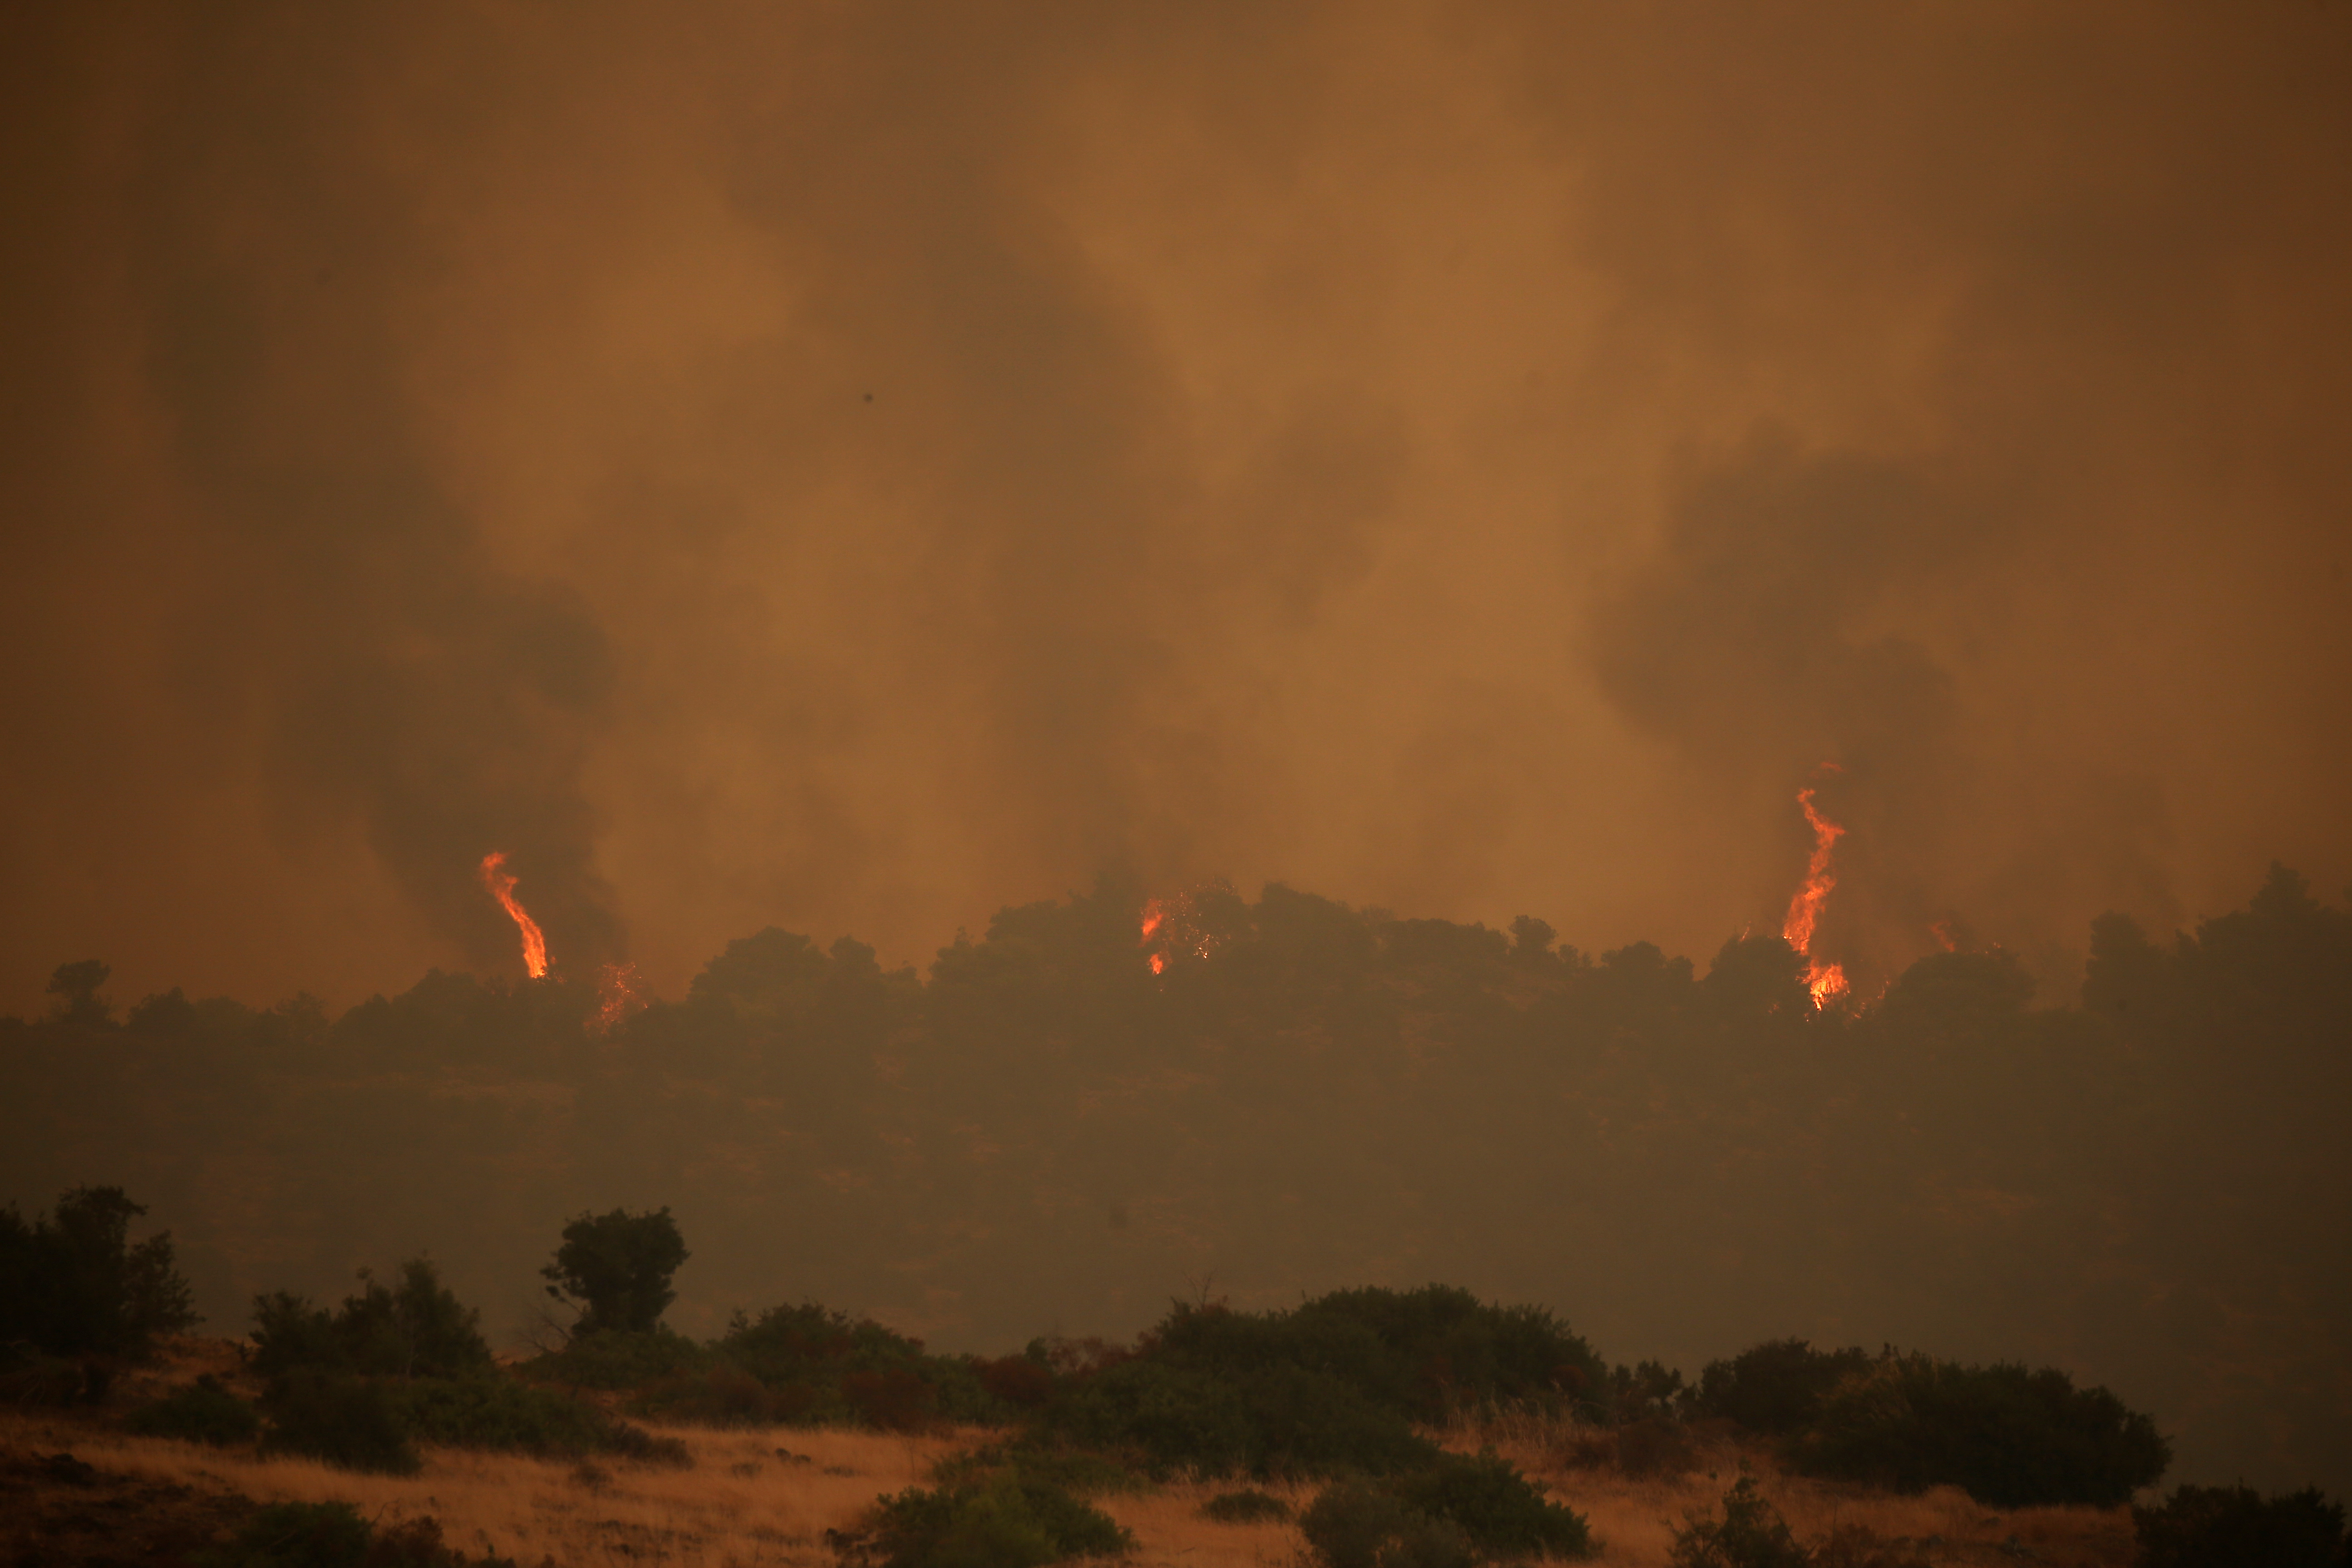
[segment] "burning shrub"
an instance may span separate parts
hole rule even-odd
[[[1969,1368],[1921,1355],[1887,1355],[1834,1389],[1792,1448],[1799,1466],[1809,1471],[1916,1493],[1937,1484],[1957,1484],[1981,1503],[2007,1508],[2074,1503],[2115,1507],[2159,1478],[2170,1458],[2169,1446],[2147,1416],[2129,1411],[2105,1388],[2077,1390],[2063,1372],[2009,1363]]]
[[[215,1375],[207,1373],[130,1415],[129,1429],[141,1435],[225,1446],[253,1440],[260,1431],[260,1416],[252,1405],[227,1391]]]
[[[2338,1568],[2346,1562],[2345,1510],[2314,1488],[2265,1500],[2250,1488],[2176,1488],[2158,1507],[2132,1509],[2141,1568],[2236,1568],[2240,1564],[2267,1568]]]
[[[1758,1493],[1752,1478],[1743,1476],[1723,1498],[1721,1520],[1695,1514],[1675,1533],[1669,1561],[1675,1568],[1809,1568],[1812,1557],[1797,1541],[1778,1510]]]
[[[1820,1409],[1822,1400],[1843,1378],[1869,1369],[1874,1359],[1859,1347],[1832,1352],[1815,1351],[1807,1341],[1793,1338],[1759,1343],[1729,1360],[1708,1363],[1695,1393],[1695,1404],[1706,1414],[1726,1418],[1751,1432],[1782,1436],[1810,1425]]]

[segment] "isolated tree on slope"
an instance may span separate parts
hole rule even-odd
[[[667,1206],[655,1213],[633,1215],[617,1208],[603,1215],[583,1215],[565,1227],[552,1262],[542,1269],[550,1297],[573,1303],[582,1312],[573,1331],[651,1331],[676,1296],[669,1280],[690,1255]]]

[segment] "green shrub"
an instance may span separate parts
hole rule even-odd
[[[303,1454],[345,1468],[392,1474],[414,1474],[422,1464],[410,1441],[394,1391],[375,1380],[298,1370],[280,1378],[264,1403],[271,1424],[264,1441],[265,1451]]]
[[[1056,1488],[1082,1497],[1147,1490],[1150,1482],[1105,1455],[1069,1447],[1040,1446],[1033,1442],[991,1444],[954,1455],[935,1467],[931,1479],[940,1486],[955,1487],[1013,1471],[1024,1479]]]
[[[1541,1554],[1567,1558],[1589,1557],[1596,1552],[1584,1519],[1569,1508],[1548,1500],[1540,1489],[1491,1450],[1474,1457],[1444,1453],[1427,1469],[1396,1478],[1390,1489],[1409,1510],[1458,1527],[1484,1557],[1508,1560]]]
[[[475,1561],[444,1544],[438,1521],[425,1517],[378,1530],[346,1502],[300,1503],[272,1504],[255,1512],[227,1548],[200,1560],[208,1568],[466,1568],[471,1560],[476,1568],[514,1568],[513,1561],[487,1554]]]
[[[1154,1356],[1123,1362],[1086,1380],[1055,1410],[1053,1426],[1085,1446],[1133,1451],[1157,1468],[1190,1468],[1205,1474],[1318,1474],[1345,1468],[1384,1474],[1429,1463],[1435,1447],[1413,1432],[1402,1411],[1377,1404],[1340,1376],[1276,1361],[1244,1373],[1230,1366],[1212,1371]]]
[[[1981,1503],[2006,1508],[2059,1504],[2119,1505],[2161,1476],[2171,1453],[2147,1416],[2128,1410],[2105,1388],[2077,1390],[2063,1372],[2009,1363],[1970,1368],[1916,1354],[1883,1356],[1869,1371],[1839,1384],[1791,1450],[1803,1470],[1913,1493],[1941,1483],[1958,1486]]]
[[[362,1269],[361,1293],[346,1298],[335,1313],[314,1306],[305,1298],[283,1291],[255,1298],[253,1339],[255,1369],[274,1379],[295,1370],[398,1376],[456,1377],[488,1371],[495,1363],[478,1327],[478,1311],[464,1307],[442,1283],[431,1260],[420,1257],[400,1265],[398,1286],[387,1287]]]
[[[1291,1515],[1290,1506],[1280,1499],[1261,1491],[1247,1489],[1218,1494],[1200,1509],[1201,1516],[1216,1523],[1244,1524],[1288,1520]]]
[[[227,1391],[214,1375],[207,1373],[160,1400],[132,1413],[127,1424],[131,1431],[141,1435],[225,1446],[254,1440],[260,1431],[260,1416],[252,1405]]]
[[[1462,1405],[1509,1403],[1551,1410],[1606,1405],[1607,1369],[1587,1343],[1539,1306],[1504,1307],[1482,1302],[1468,1290],[1433,1285],[1407,1292],[1372,1287],[1330,1293],[1290,1310],[1254,1314],[1179,1302],[1150,1335],[1147,1355],[1234,1377],[1247,1377],[1283,1364],[1337,1377],[1372,1403],[1417,1421],[1436,1421]]]
[[[655,1213],[633,1215],[617,1208],[603,1215],[583,1214],[562,1230],[562,1243],[542,1272],[549,1296],[577,1306],[581,1330],[651,1332],[676,1295],[670,1279],[690,1255],[667,1206]]]
[[[1350,1479],[1328,1487],[1298,1519],[1312,1558],[1324,1568],[1471,1568],[1479,1556],[1468,1535],[1457,1525],[1412,1510],[1395,1496],[1366,1480]]]
[[[1706,1414],[1723,1417],[1749,1431],[1773,1435],[1790,1434],[1811,1424],[1829,1393],[1845,1377],[1869,1370],[1874,1359],[1858,1347],[1832,1352],[1815,1351],[1807,1341],[1794,1338],[1759,1343],[1727,1361],[1713,1361],[1704,1368],[1695,1395],[1696,1405]]]
[[[458,1379],[422,1379],[394,1386],[391,1394],[404,1431],[415,1440],[446,1447],[527,1452],[543,1457],[579,1457],[607,1450],[614,1422],[595,1406],[559,1393],[496,1374]]]
[[[1682,1423],[1665,1416],[1651,1415],[1619,1426],[1612,1434],[1615,1463],[1621,1473],[1631,1479],[1674,1478],[1687,1474],[1697,1467],[1698,1454]]]
[[[1724,1495],[1721,1520],[1694,1515],[1675,1533],[1669,1560],[1674,1568],[1809,1568],[1811,1554],[1798,1543],[1780,1512],[1757,1493],[1752,1478],[1743,1477]]]
[[[874,1536],[885,1568],[1034,1568],[1071,1557],[1114,1555],[1132,1548],[1132,1537],[1113,1521],[1060,1488],[1009,1471],[983,1482],[930,1491],[912,1489],[880,1500]]]
[[[1206,1474],[1223,1474],[1251,1466],[1256,1446],[1251,1414],[1238,1390],[1226,1381],[1157,1361],[1135,1360],[1114,1366],[1088,1379],[1054,1412],[1054,1426],[1081,1446],[1134,1451],[1155,1467],[1194,1467]]]
[[[26,1344],[0,1344],[0,1401],[12,1405],[64,1405],[72,1404],[84,1394],[86,1381],[83,1370],[79,1364]]]
[[[614,1331],[575,1334],[561,1350],[533,1358],[517,1370],[534,1381],[612,1391],[642,1389],[649,1384],[697,1372],[710,1364],[712,1352],[665,1327],[659,1326],[646,1333]]]
[[[2158,1507],[2132,1509],[2140,1568],[2338,1568],[2346,1563],[2345,1510],[2314,1488],[2265,1500],[2250,1488],[2176,1488]]]
[[[60,1195],[52,1213],[27,1223],[12,1204],[0,1209],[0,1344],[22,1344],[58,1358],[143,1358],[156,1335],[181,1331],[197,1321],[189,1283],[178,1273],[168,1231],[133,1245],[128,1240],[131,1221],[148,1213],[116,1187],[76,1187]],[[58,972],[92,968],[102,977],[105,966],[86,962]],[[102,1376],[86,1390],[93,1398],[102,1392]]]

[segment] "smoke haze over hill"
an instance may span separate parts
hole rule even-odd
[[[7,728],[4,996],[26,1008],[58,959],[102,950],[130,984],[354,999],[438,964],[516,962],[472,867],[504,848],[562,964],[630,952],[671,992],[729,936],[767,923],[859,933],[915,960],[1006,898],[1055,895],[1118,862],[1166,887],[1213,872],[1466,919],[1538,909],[1590,946],[1643,933],[1695,952],[1776,918],[1807,847],[1790,796],[1809,768],[1841,762],[1850,868],[1823,934],[1876,984],[1955,917],[2071,987],[2088,919],[2111,906],[2167,924],[2222,909],[2273,855],[2337,888],[2348,879],[2347,452],[2350,18],[2340,5],[2032,7],[1039,6],[986,19],[959,7],[256,7],[22,13],[8,21],[6,261]]]

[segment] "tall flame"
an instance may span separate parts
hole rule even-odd
[[[540,928],[512,894],[518,879],[504,870],[505,854],[495,850],[483,858],[478,873],[485,888],[497,899],[520,929],[524,963],[531,978],[540,979],[547,975],[548,964],[544,937]]]
[[[1834,844],[1847,830],[1821,813],[1815,804],[1815,791],[1810,786],[1800,791],[1797,799],[1816,837],[1805,881],[1792,898],[1783,926],[1783,940],[1807,959],[1806,981],[1817,1008],[1846,991],[1848,985],[1840,964],[1822,964],[1810,952],[1817,923],[1836,879],[1832,864]]]

